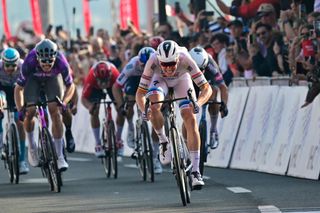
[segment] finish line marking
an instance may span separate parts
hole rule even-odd
[[[242,187],[225,187],[230,191],[231,191],[235,193],[250,193],[253,191],[244,188]]]

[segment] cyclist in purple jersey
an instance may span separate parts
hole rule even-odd
[[[24,108],[25,104],[36,103],[41,95],[41,91],[46,94],[48,101],[53,101],[47,104],[52,122],[52,134],[58,158],[58,167],[61,171],[65,171],[68,167],[68,163],[65,161],[63,153],[63,128],[61,116],[59,111],[58,104],[54,101],[56,96],[60,97],[63,103],[61,110],[65,112],[67,103],[70,101],[74,93],[75,89],[72,78],[70,74],[71,69],[64,55],[59,52],[56,44],[48,39],[44,39],[37,44],[35,48],[28,54],[22,67],[22,71],[17,80],[17,84],[15,88],[15,100],[17,108],[19,112],[19,118],[24,121],[24,126],[27,136],[29,144],[28,155],[29,162],[31,166],[38,166],[39,162],[37,154],[37,148],[34,139],[34,125],[35,107]]]

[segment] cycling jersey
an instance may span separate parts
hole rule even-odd
[[[142,75],[144,68],[144,66],[139,62],[139,58],[140,57],[136,56],[132,58],[124,68],[121,73],[119,77],[117,78],[116,83],[121,87],[123,87],[126,83],[129,77],[136,76],[140,77]]]
[[[30,52],[25,59],[24,62],[22,66],[22,70],[21,74],[18,78],[17,80],[17,84],[23,87],[24,87],[29,78],[33,77],[36,80],[40,82],[45,81],[49,79],[57,76],[61,74],[65,85],[68,86],[72,85],[73,80],[71,74],[70,76],[70,71],[71,69],[65,57],[62,53],[58,52],[53,66],[50,72],[44,72],[40,66],[38,61],[37,59],[36,50],[34,49],[30,51]]]
[[[178,83],[181,76],[184,76],[184,74],[188,73],[189,75],[196,84],[199,87],[203,86],[207,81],[202,73],[194,61],[188,53],[184,51],[181,51],[179,55],[178,64],[174,76],[167,77],[160,67],[160,64],[156,54],[153,54],[149,59],[146,65],[140,81],[139,88],[143,89],[143,90],[147,91],[151,82],[153,76],[157,75],[164,79],[165,82],[167,83],[168,87],[172,87]],[[190,88],[193,87],[191,82]]]
[[[102,90],[98,85],[96,78],[94,76],[94,71],[96,67],[97,64],[96,64],[92,66],[92,67],[89,71],[88,75],[85,80],[82,93],[82,97],[89,99],[92,93],[97,90]],[[119,76],[119,72],[117,68],[111,63],[109,62],[105,62],[111,65],[111,76],[108,84],[108,88],[112,88],[112,86],[116,81],[117,77]]]
[[[6,94],[6,98],[8,106],[11,107],[15,106],[14,97],[14,89],[16,82],[17,79],[20,74],[22,67],[23,61],[21,58],[18,62],[16,71],[12,72],[14,73],[9,74],[4,71],[4,64],[2,60],[0,60],[0,90],[4,91]]]
[[[217,64],[214,60],[211,55],[207,55],[209,56],[209,60],[208,64],[204,70],[204,75],[209,83],[210,85],[217,86],[225,82],[224,81],[224,80],[221,72],[218,65]]]

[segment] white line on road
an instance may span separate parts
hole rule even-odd
[[[225,187],[230,191],[231,191],[235,193],[250,193],[253,192],[249,190],[242,187]]]
[[[271,205],[264,205],[262,206],[258,206],[258,210],[259,209],[261,213],[281,213],[280,209],[275,206]]]
[[[67,157],[68,161],[70,160],[71,161],[85,162],[92,161],[92,159],[88,158],[73,157]]]

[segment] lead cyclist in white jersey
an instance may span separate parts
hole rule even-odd
[[[199,171],[200,147],[200,139],[196,117],[194,113],[199,111],[199,107],[208,101],[212,93],[212,90],[201,71],[191,57],[186,48],[182,47],[179,47],[177,43],[171,40],[166,40],[159,45],[156,53],[151,56],[150,57],[145,67],[136,95],[136,101],[141,111],[144,112],[146,96],[153,102],[160,101],[164,99],[168,92],[168,88],[173,88],[175,98],[188,97],[188,90],[192,89],[194,98],[195,96],[192,79],[201,90],[199,97],[194,106],[193,106],[189,100],[184,100],[179,102],[179,106],[181,110],[181,115],[185,126],[187,130],[187,145],[189,149],[193,168],[192,169],[192,186],[196,188],[195,186],[203,186],[204,184],[203,180]],[[155,104],[150,107],[150,114],[144,116],[148,119],[150,119],[160,141],[160,152],[159,157],[162,164],[167,164],[171,162],[171,150],[169,141],[165,134],[164,125],[164,119],[161,110],[161,104]]]

